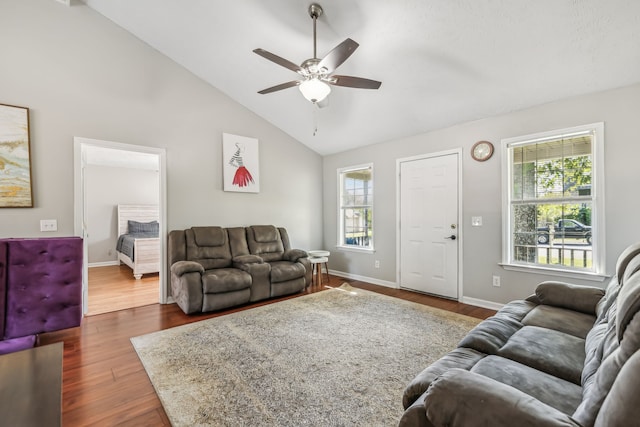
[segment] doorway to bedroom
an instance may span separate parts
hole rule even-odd
[[[164,239],[160,237],[166,235],[165,218],[165,151],[161,149],[83,138],[74,138],[75,164],[75,233],[84,239],[83,309],[86,316],[158,303],[166,303],[164,268]],[[122,236],[126,234],[128,238],[123,242]],[[136,228],[129,233],[129,226]]]

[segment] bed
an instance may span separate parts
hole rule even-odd
[[[118,205],[118,241],[117,246],[118,262],[128,265],[133,271],[133,275],[136,280],[141,279],[142,275],[159,272],[160,268],[160,252],[159,229],[159,209],[157,205],[124,205]]]

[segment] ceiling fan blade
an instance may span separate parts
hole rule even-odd
[[[338,86],[366,89],[378,89],[382,83],[378,81],[357,77],[337,75],[333,75],[326,79],[326,82],[333,85]]]
[[[348,37],[346,40],[341,43],[328,53],[318,64],[318,70],[326,73],[330,73],[338,67],[349,58],[359,45],[358,43]]]
[[[294,63],[281,57],[263,49],[259,48],[253,50],[253,52],[279,65],[289,69],[300,74],[304,74],[304,70],[301,67]]]
[[[302,81],[292,81],[284,83],[275,86],[264,89],[258,92],[260,94],[266,94],[274,92],[292,87],[298,86],[301,82]]]

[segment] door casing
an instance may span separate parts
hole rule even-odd
[[[400,230],[401,226],[400,222],[401,218],[401,164],[405,162],[432,158],[450,155],[457,154],[458,168],[458,208],[457,221],[458,227],[457,238],[459,247],[458,254],[458,266],[457,270],[458,284],[458,301],[463,300],[463,254],[464,242],[463,203],[463,181],[462,164],[463,152],[462,148],[455,149],[423,154],[399,159],[396,160],[396,287],[401,288],[401,234]]]
[[[160,255],[159,290],[159,303],[164,304],[171,302],[168,296],[166,258],[166,245],[164,236],[167,236],[166,195],[166,150],[162,148],[143,146],[79,137],[74,137],[74,234],[83,238],[83,289],[82,293],[83,307],[83,314],[87,314],[88,278],[88,253],[87,242],[85,238],[86,230],[86,209],[84,172],[85,160],[85,152],[88,147],[103,147],[127,151],[147,153],[157,155],[159,160],[159,193],[161,251]]]

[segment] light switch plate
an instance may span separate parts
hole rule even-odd
[[[482,217],[480,216],[473,216],[471,219],[471,225],[477,227],[482,226]]]

